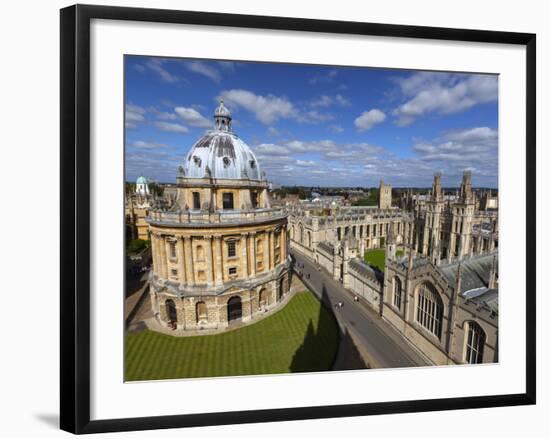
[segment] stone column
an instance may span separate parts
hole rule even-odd
[[[248,279],[249,275],[249,268],[248,253],[247,248],[248,244],[247,239],[248,233],[241,233],[241,239],[240,244],[242,267],[242,278],[244,279]]]
[[[186,276],[184,258],[184,249],[182,237],[178,237],[176,246],[178,265],[178,275],[180,283],[185,283],[186,281]]]
[[[213,281],[213,277],[212,254],[212,236],[206,236],[204,237],[205,241],[205,249],[206,263],[207,267],[206,272],[207,285],[212,285]]]
[[[215,284],[218,285],[222,284],[223,280],[223,271],[222,262],[223,260],[222,255],[221,236],[214,236],[213,250],[214,256],[214,260],[215,264],[214,273]]]
[[[168,277],[167,268],[167,261],[166,242],[164,236],[161,235],[159,238],[160,240],[159,244],[160,254],[161,277],[165,279]]]
[[[285,262],[286,260],[287,235],[287,232],[286,227],[282,226],[281,233],[280,240],[281,238],[280,247],[281,262]]]
[[[269,270],[273,270],[275,265],[274,260],[275,260],[274,255],[274,234],[273,230],[270,230],[269,233]]]
[[[152,249],[153,267],[154,272],[159,278],[160,276],[160,258],[158,244],[158,238],[156,233],[152,233],[151,236]]]
[[[192,242],[191,237],[185,235],[184,240],[184,255],[185,259],[186,279],[188,284],[195,284],[194,274],[194,270],[192,254],[192,246],[191,248]]]
[[[248,235],[250,236],[249,241],[250,263],[250,275],[251,277],[255,277],[256,273],[256,250],[255,252],[256,243],[255,232],[252,232]]]

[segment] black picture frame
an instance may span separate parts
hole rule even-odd
[[[536,287],[536,34],[337,21],[136,8],[76,5],[61,10],[60,30],[61,140],[61,220],[60,225],[61,279],[60,420],[61,429],[74,433],[91,433],[293,420],[462,409],[536,404],[536,316],[535,311]],[[90,420],[90,148],[90,22],[94,19],[118,20],[299,31],[472,42],[511,44],[526,46],[526,156],[527,160],[526,225],[526,389],[525,393],[487,396],[275,409],[232,412],[224,412],[117,419]]]

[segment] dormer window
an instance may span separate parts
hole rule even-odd
[[[199,167],[201,166],[201,161],[200,157],[197,156],[193,156],[194,163]]]
[[[255,160],[250,160],[250,166],[253,170],[255,168],[256,164]]]
[[[231,162],[232,161],[228,158],[230,157],[223,157],[223,162],[224,168],[226,168],[230,166]]]

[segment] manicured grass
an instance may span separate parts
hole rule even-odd
[[[375,249],[371,250],[367,250],[364,255],[365,262],[369,264],[378,268],[379,270],[384,271],[385,265],[385,249]],[[403,250],[396,250],[396,256],[398,257],[403,256]]]
[[[187,337],[176,337],[149,331],[127,334],[126,338],[125,377],[126,381],[203,377],[280,373],[330,370],[335,356],[339,341],[339,331],[334,317],[310,291],[296,294],[283,309],[257,323],[221,334]]]

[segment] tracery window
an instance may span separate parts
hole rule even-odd
[[[466,323],[467,329],[466,347],[465,354],[465,361],[470,364],[478,364],[483,362],[483,353],[486,337],[485,333],[479,324],[473,321],[471,321]]]
[[[393,279],[393,301],[392,299],[393,304],[396,308],[401,309],[402,297],[402,284],[400,279],[396,276]]]
[[[417,298],[417,304],[416,321],[431,333],[439,338],[441,335],[443,311],[443,304],[440,296],[431,284],[425,282],[418,287]]]

